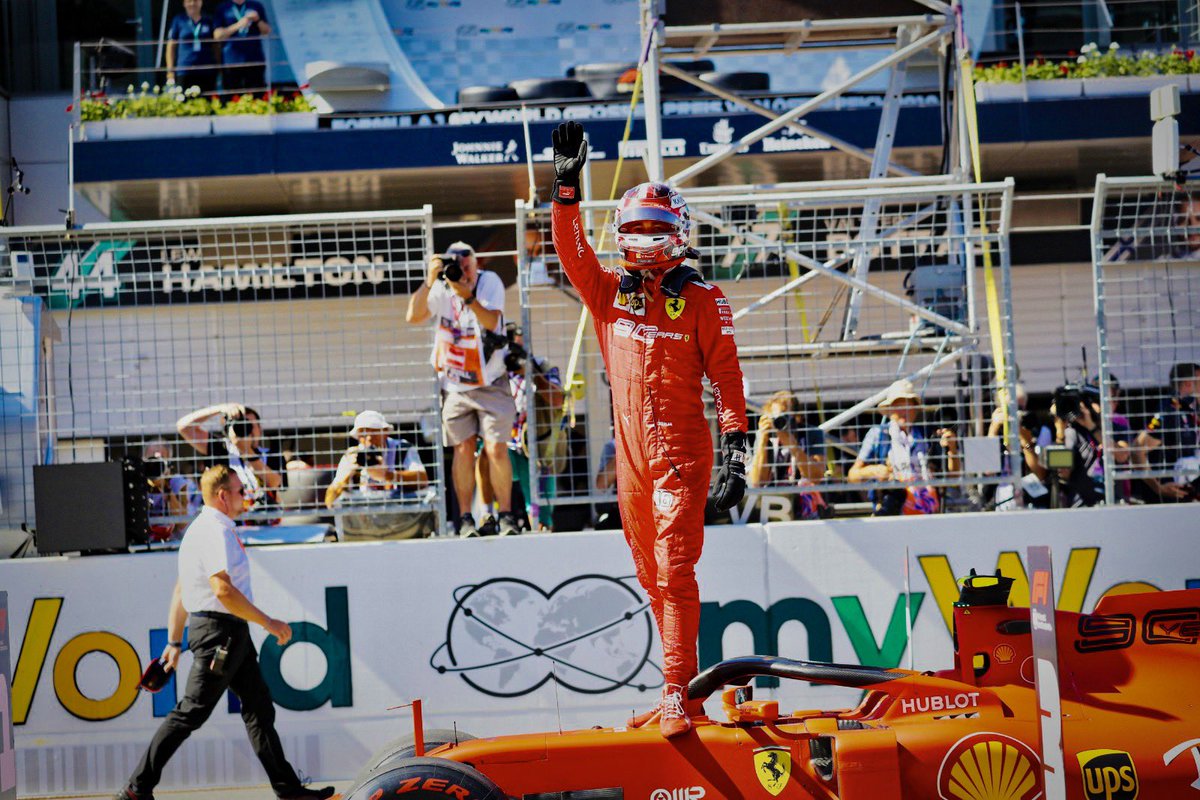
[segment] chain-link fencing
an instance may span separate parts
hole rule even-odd
[[[11,526],[34,522],[32,467],[40,464],[140,459],[149,481],[151,527],[165,537],[178,532],[199,506],[198,475],[216,461],[234,465],[253,502],[245,518],[260,525],[318,522],[335,517],[365,531],[425,513],[421,527],[436,528],[442,492],[437,388],[429,361],[430,339],[426,329],[404,329],[406,296],[424,280],[432,239],[431,208],[410,211],[98,225],[72,231],[52,227],[0,229],[0,369],[4,377],[4,435],[0,445],[0,513]],[[385,424],[364,426],[352,437],[356,414],[377,411]]]
[[[1092,223],[1094,280],[1099,352],[1099,375],[1088,387],[1100,395],[1104,486],[1107,501],[1140,500],[1148,502],[1196,499],[1200,484],[1200,348],[1200,195],[1154,178],[1110,178],[1101,174],[1097,180]]]
[[[1015,482],[1005,454],[1016,451],[1015,426],[1006,426],[996,404],[1004,402],[993,356],[1013,364],[1007,233],[1012,184],[952,185],[897,181],[832,183],[817,189],[791,192],[686,190],[703,275],[721,286],[735,309],[738,348],[750,406],[751,497],[733,518],[829,514],[833,506],[862,511],[889,501],[916,510],[982,508]],[[542,448],[536,503],[557,506],[594,504],[601,516],[613,517],[611,409],[603,365],[590,323],[581,322],[581,304],[561,269],[550,238],[550,209],[518,206],[518,240],[525,242],[518,273],[529,348],[543,363],[528,374],[554,369],[568,393],[565,411],[549,402],[547,392],[535,393],[528,411],[540,424],[528,427],[530,446]],[[583,203],[582,210],[590,241],[604,263],[617,263],[613,237],[604,231],[611,203]],[[879,405],[911,381],[912,409],[899,423]],[[1016,404],[1005,404],[1011,419]]]

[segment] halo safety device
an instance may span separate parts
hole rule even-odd
[[[628,190],[619,203],[612,226],[618,248],[626,269],[635,270],[653,269],[665,266],[674,266],[695,253],[689,246],[691,226],[690,214],[685,200],[675,189],[663,183],[647,182]]]

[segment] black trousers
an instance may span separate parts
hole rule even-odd
[[[273,790],[281,797],[298,793],[303,788],[295,771],[285,757],[279,737],[274,727],[275,709],[269,690],[263,679],[247,623],[229,615],[200,616],[192,615],[189,620],[189,640],[194,659],[183,697],[160,726],[129,782],[129,789],[136,795],[150,795],[161,779],[163,769],[182,743],[206,721],[227,690],[232,690],[241,701],[241,714],[253,749],[266,771]],[[211,663],[215,650],[225,644],[229,652],[221,675],[213,673]]]

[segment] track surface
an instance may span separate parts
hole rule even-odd
[[[257,786],[233,788],[215,788],[191,790],[175,790],[159,791],[155,793],[156,800],[274,800],[275,796],[267,784]],[[20,798],[44,798],[44,800],[96,800],[100,798],[107,800],[113,796],[113,792],[100,794],[70,795],[24,795]],[[350,788],[351,781],[336,781],[331,783],[340,791]],[[317,781],[315,785],[330,785]]]

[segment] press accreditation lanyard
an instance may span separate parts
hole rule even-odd
[[[241,22],[244,16],[249,9],[248,4],[243,6],[238,6],[236,3],[232,5],[232,12],[236,17],[238,22]],[[238,36],[248,36],[250,25],[238,31]]]
[[[203,18],[199,21],[194,22],[189,19],[188,20],[192,27],[193,39],[193,51],[198,53],[201,49],[201,44],[200,35],[203,29]]]

